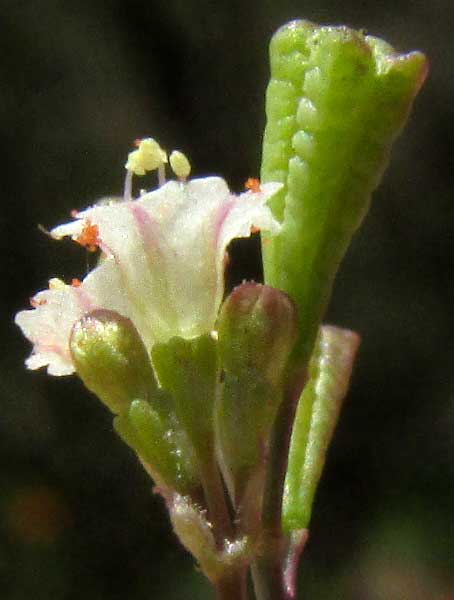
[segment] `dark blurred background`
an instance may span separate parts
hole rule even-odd
[[[130,450],[113,434],[109,413],[73,378],[54,378],[22,368],[30,347],[13,323],[13,316],[35,291],[46,287],[49,276],[83,277],[87,258],[75,245],[54,242],[37,230],[37,224],[49,227],[66,220],[71,208],[82,208],[102,195],[121,193],[126,155],[136,137],[153,135],[168,149],[181,148],[190,155],[195,175],[222,174],[237,191],[248,177],[259,173],[261,136],[264,124],[264,92],[268,76],[267,47],[272,31],[296,16],[327,24],[347,24],[384,38],[400,50],[422,49],[428,54],[432,69],[366,220],[341,268],[327,320],[359,331],[364,336],[359,361],[317,499],[310,541],[302,563],[302,589],[307,600],[454,600],[454,396],[453,349],[454,165],[452,155],[454,143],[454,8],[451,0],[312,0],[300,1],[117,0],[103,1],[1,0],[1,47],[0,130],[3,143],[1,233],[2,302],[0,380],[0,591],[4,600],[125,600],[210,598],[210,590],[172,534],[163,506]],[[235,245],[230,281],[259,276],[257,245]]]

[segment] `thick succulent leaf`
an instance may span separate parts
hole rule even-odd
[[[321,27],[305,21],[294,21],[281,28],[275,35],[270,46],[271,74],[266,103],[267,121],[263,145],[262,181],[282,181],[283,189],[270,201],[275,214],[282,223],[282,231],[274,238],[263,236],[265,282],[285,291],[296,301],[299,309],[300,341],[295,348],[295,357],[304,363],[309,359],[337,269],[354,232],[361,222],[367,210],[371,193],[377,185],[389,158],[391,145],[406,121],[412,102],[424,79],[427,68],[424,55],[418,52],[399,54],[382,41],[344,27]]]

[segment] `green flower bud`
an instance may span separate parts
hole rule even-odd
[[[74,325],[70,337],[70,349],[72,358],[78,374],[86,386],[93,392],[116,414],[127,410],[133,399],[147,400],[155,391],[157,386],[154,374],[147,351],[136,329],[130,320],[112,311],[106,310],[97,310],[87,314]]]
[[[252,283],[246,283],[234,289],[222,307],[218,323],[218,335],[219,351],[224,372],[224,380],[222,392],[218,398],[215,411],[218,454],[229,490],[236,507],[240,506],[244,527],[250,530],[254,525],[251,520],[258,516],[261,496],[269,435],[276,413],[283,396],[282,389],[286,382],[286,366],[297,336],[297,317],[295,305],[286,294],[268,286]]]
[[[250,377],[252,373],[258,373],[269,382],[277,384],[282,377],[288,358],[297,338],[297,310],[292,300],[284,293],[271,287],[251,282],[242,284],[234,289],[222,306],[218,322],[219,352],[224,370],[230,373]]]
[[[115,418],[114,423],[116,431],[127,444],[136,451],[142,462],[163,493],[176,490],[178,493],[187,494],[192,492],[200,487],[197,468],[195,464],[194,451],[185,433],[170,410],[166,413],[161,410],[157,410],[146,401],[134,400],[131,404],[128,412],[122,414]],[[159,391],[160,399],[172,406],[172,399],[164,391]]]

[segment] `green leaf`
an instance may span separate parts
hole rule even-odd
[[[281,28],[272,39],[270,50],[271,75],[266,102],[267,121],[263,145],[262,180],[283,182],[284,188],[271,202],[275,214],[282,222],[282,231],[275,237],[263,237],[265,283],[287,292],[299,307],[300,340],[295,349],[295,360],[304,363],[309,360],[322,316],[331,292],[334,277],[352,236],[367,211],[371,193],[377,185],[389,159],[391,145],[406,121],[412,102],[424,79],[427,68],[425,57],[420,53],[398,54],[386,43],[344,27],[321,27],[305,21],[294,21]]]
[[[283,509],[283,526],[286,531],[298,530],[307,528],[310,518],[315,494],[325,462],[326,454],[338,420],[342,402],[347,392],[350,378],[360,339],[355,333],[332,326],[325,326],[321,328],[309,369],[309,378],[300,400],[293,428],[285,486]]]

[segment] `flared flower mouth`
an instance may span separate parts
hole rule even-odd
[[[81,281],[75,279],[70,286],[57,279],[50,280],[49,289],[39,292],[31,301],[33,309],[19,312],[14,319],[34,346],[32,354],[27,360],[27,366],[32,369],[47,366],[51,375],[66,375],[74,372],[68,344],[72,326],[86,313],[101,308],[115,311],[133,322],[148,349],[156,342],[166,341],[174,336],[192,338],[212,330],[224,294],[224,268],[226,248],[232,239],[249,236],[258,229],[274,234],[281,228],[266,203],[282,186],[278,183],[248,185],[248,191],[238,195],[232,194],[222,177],[210,177],[187,180],[190,168],[188,160],[179,152],[172,153],[169,160],[179,180],[164,183],[164,166],[168,156],[153,139],[142,140],[126,164],[127,172],[124,198],[101,202],[81,212],[74,212],[72,221],[51,230],[52,237],[59,239],[68,236],[89,250],[100,249],[101,257],[97,266]],[[131,193],[132,173],[142,175],[150,169],[158,169],[161,186],[134,199]]]

